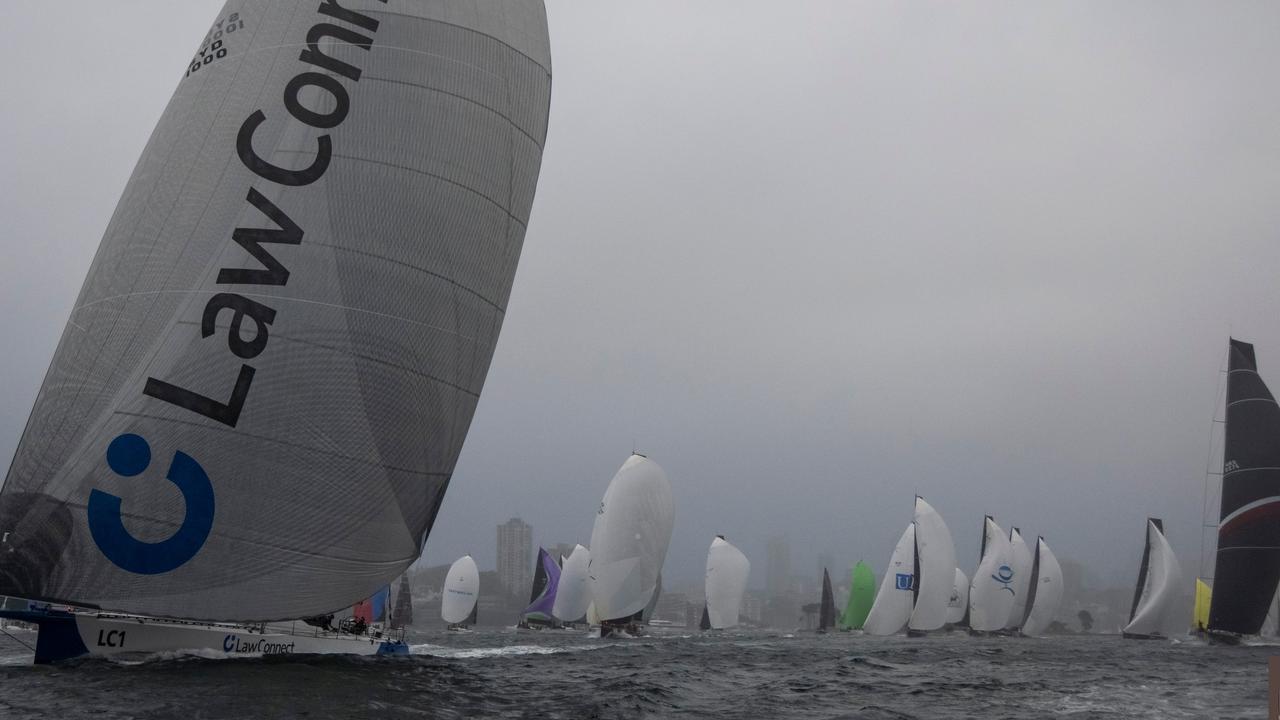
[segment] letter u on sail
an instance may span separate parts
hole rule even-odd
[[[492,0],[467,4],[371,0],[230,0],[200,47],[137,164],[77,299],[0,494],[0,534],[6,534],[0,593],[154,615],[213,620],[256,621],[308,617],[346,606],[394,579],[417,558],[442,501],[481,391],[504,315],[536,188],[548,116],[551,77],[545,10],[539,0]],[[112,462],[111,443],[127,437],[130,448]]]

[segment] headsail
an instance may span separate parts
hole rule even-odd
[[[822,594],[819,611],[819,617],[817,631],[822,632],[827,632],[835,627],[836,612],[832,586],[828,570],[824,567],[823,571]]]
[[[475,624],[478,606],[479,576],[478,568],[469,554],[454,562],[447,573],[442,593],[441,618],[451,625],[462,624]]]
[[[1211,604],[1212,592],[1209,586],[1201,579],[1197,577],[1195,587],[1195,595],[1193,613],[1193,627],[1196,631],[1203,632],[1208,629],[1209,617],[1209,611]]]
[[[556,621],[552,611],[555,601],[561,573],[561,568],[544,548],[539,548],[530,602],[522,614],[521,619],[525,624],[540,625],[555,625]]]
[[[1063,592],[1063,581],[1060,564],[1042,537],[1037,540],[1034,558],[1032,576],[1028,595],[1026,615],[1021,623],[1021,633],[1028,636],[1041,635],[1053,620],[1061,604]]]
[[[956,625],[963,622],[968,608],[969,592],[969,580],[966,574],[956,567],[954,584],[951,596],[948,603],[948,609],[946,621],[947,625]]]
[[[1212,601],[1208,630],[1247,635],[1258,634],[1268,613],[1280,579],[1280,407],[1258,373],[1254,347],[1250,344],[1230,338],[1220,519]]]
[[[632,454],[611,480],[597,513],[591,538],[589,571],[593,601],[601,619],[605,621],[619,621],[629,619],[643,611],[658,591],[661,571],[673,529],[674,510],[670,483],[661,467],[644,456]]]
[[[1149,637],[1163,634],[1167,628],[1170,608],[1177,602],[1178,588],[1181,582],[1181,571],[1175,555],[1164,534],[1161,520],[1151,517],[1146,524],[1146,540],[1132,608],[1128,623],[1123,629],[1123,634],[1128,637]]]
[[[909,629],[917,631],[926,631],[939,629],[945,624],[948,612],[948,606],[954,585],[956,564],[954,546],[949,530],[938,512],[921,497],[916,496],[914,513],[916,554],[918,558],[916,581],[917,594],[909,622]]]
[[[552,609],[553,616],[563,622],[578,622],[584,619],[591,601],[588,571],[590,556],[589,550],[581,545],[577,545],[565,560]]]
[[[854,629],[862,629],[875,599],[876,591],[875,576],[869,565],[860,560],[851,571],[851,580],[849,596],[844,612],[840,620],[840,627],[847,630]]]
[[[864,630],[871,635],[891,635],[902,629],[910,617],[914,600],[915,574],[915,539],[916,527],[914,522],[909,524],[896,545],[874,601],[864,624]]]
[[[970,584],[969,607],[969,625],[973,632],[993,632],[1002,630],[1007,623],[1014,603],[1015,593],[1014,582],[1015,573],[1013,566],[1009,541],[1004,532],[994,521],[990,515],[984,518],[980,561]]]
[[[706,605],[704,611],[709,628],[718,629],[730,628],[737,625],[750,570],[750,563],[744,554],[722,536],[716,536],[710,545],[706,561],[705,584]]]
[[[263,621],[320,615],[350,604],[400,575],[420,555],[463,445],[502,324],[536,186],[550,105],[550,57],[545,11],[540,0],[491,0],[461,8],[452,3],[375,0],[229,0],[183,78],[143,152],[91,265],[0,493],[0,537],[4,537],[0,593],[147,614],[207,620]]]
[[[1026,613],[1030,581],[1033,570],[1033,553],[1027,546],[1018,528],[1014,527],[1010,531],[1010,557],[1013,574],[1012,581],[1009,585],[1013,592],[1013,602],[1004,628],[1014,631],[1020,627]]]

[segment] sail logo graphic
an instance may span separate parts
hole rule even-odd
[[[1002,585],[1002,589],[1008,590],[1011,594],[1016,595],[1016,593],[1010,585],[1014,577],[1014,570],[1008,565],[1001,565],[991,577]]]
[[[897,573],[895,576],[895,588],[898,590],[911,590],[913,587],[913,574]]]
[[[213,489],[209,478],[199,463],[184,453],[179,451],[174,453],[165,477],[180,490],[185,504],[185,513],[181,524],[175,532],[166,539],[156,542],[139,541],[123,524],[122,498],[97,489],[91,491],[87,507],[88,523],[92,538],[105,557],[118,567],[135,574],[152,575],[167,573],[190,561],[204,545],[212,528],[215,506]],[[135,434],[123,434],[111,441],[106,452],[107,465],[120,477],[133,478],[145,472],[151,465],[151,448],[145,439]]]
[[[1235,460],[1231,460],[1224,463],[1223,473],[1228,473],[1236,471],[1240,469],[1239,463]]]

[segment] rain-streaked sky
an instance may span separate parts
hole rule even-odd
[[[677,521],[666,570],[675,583],[697,581],[712,535],[723,532],[753,560],[752,586],[764,583],[766,537],[787,533],[796,571],[815,572],[818,553],[831,553],[841,568],[863,557],[881,571],[919,492],[948,520],[965,570],[975,564],[982,515],[1045,537],[1059,556],[1082,562],[1097,582],[1131,583],[1148,515],[1161,517],[1189,577],[1200,566],[1202,500],[1213,428],[1228,333],[1255,343],[1263,376],[1280,385],[1280,4],[1265,2],[906,2],[675,0],[646,2],[547,0],[554,68],[551,122],[536,201],[507,318],[477,414],[425,556],[434,565],[470,551],[484,569],[494,565],[495,525],[516,514],[535,526],[535,543],[586,542],[604,486],[634,447],[662,464],[673,482]],[[115,3],[8,0],[0,133],[4,353],[0,355],[0,457],[10,458],[87,267],[136,159],[222,0],[123,0]]]

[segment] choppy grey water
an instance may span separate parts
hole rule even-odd
[[[257,718],[261,717],[370,718],[878,718],[1265,718],[1268,656],[1280,653],[1280,646],[1220,647],[1197,641],[1125,641],[1113,636],[1064,637],[1040,640],[1008,638],[972,639],[959,633],[918,639],[809,634],[729,633],[720,635],[676,634],[617,640],[588,639],[582,632],[480,631],[472,633],[415,633],[413,658],[270,658],[218,660],[184,657],[156,657],[115,661],[88,661],[61,667],[32,667],[29,652],[0,635],[0,717],[15,720],[30,718]]]

